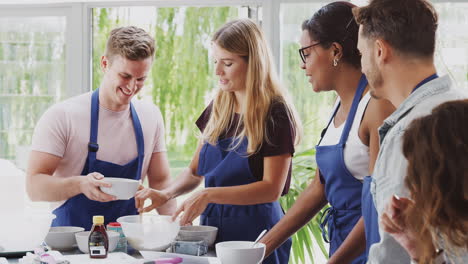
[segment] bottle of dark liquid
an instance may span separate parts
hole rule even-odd
[[[89,251],[90,258],[106,258],[108,251],[108,238],[106,230],[104,224],[104,216],[93,216],[93,224],[88,241]]]

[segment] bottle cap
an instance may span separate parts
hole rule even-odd
[[[93,224],[103,224],[104,222],[104,216],[93,216]]]
[[[107,225],[110,227],[121,227],[121,224],[117,222],[112,222]]]

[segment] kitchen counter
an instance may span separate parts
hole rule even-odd
[[[127,254],[120,252],[115,252],[109,253],[107,259],[90,259],[88,254],[82,254],[82,252],[77,249],[76,250],[70,251],[60,252],[64,257],[64,259],[68,260],[72,264],[79,264],[83,263],[90,264],[96,263],[97,264],[142,264],[144,260],[151,260],[159,258],[181,256],[184,260],[181,264],[221,264],[220,260],[216,259],[214,250],[210,250],[205,256],[200,257],[171,253],[152,251],[143,251],[140,253],[139,251],[130,249],[131,254]],[[19,263],[19,258],[8,258],[8,264]],[[0,264],[4,263],[0,261]]]

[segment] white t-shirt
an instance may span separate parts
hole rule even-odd
[[[369,175],[369,147],[364,144],[359,137],[359,128],[366,108],[370,99],[370,93],[368,92],[360,100],[346,144],[344,150],[344,158],[345,164],[350,173],[358,180],[362,181],[364,177]],[[344,122],[338,127],[334,127],[334,118],[333,118],[319,146],[335,145],[338,144],[340,139],[346,122]],[[338,99],[333,109],[335,110],[339,102]]]
[[[70,98],[53,106],[46,111],[36,125],[32,141],[32,150],[53,154],[62,158],[52,177],[67,177],[81,174],[88,154],[88,143],[90,139],[90,126],[91,92]],[[137,147],[134,129],[129,106],[125,111],[116,112],[106,109],[101,104],[99,108],[98,137],[99,150],[97,154],[97,159],[121,165],[125,164],[137,157]],[[153,104],[136,100],[131,100],[139,117],[143,132],[145,152],[141,178],[146,176],[152,153],[166,151],[163,120],[159,108]],[[55,205],[55,208],[64,202]]]

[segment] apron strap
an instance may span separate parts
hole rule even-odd
[[[328,129],[336,114],[341,104],[341,102],[338,102],[338,103],[333,112],[333,113],[330,118],[327,125],[321,132],[320,139],[318,143],[317,142],[317,146],[320,145],[320,144]]]
[[[93,92],[91,99],[91,116],[90,135],[90,139],[88,145],[88,161],[95,160],[96,160],[96,154],[99,148],[99,146],[97,142],[98,124],[99,116],[99,88]]]
[[[342,209],[338,209],[333,206],[331,206],[325,210],[319,221],[319,225],[322,233],[322,237],[326,243],[330,243],[330,242],[333,237],[333,231],[338,229],[338,227],[342,225],[344,220],[342,218],[347,216],[354,215],[358,214],[360,217],[361,213],[361,209],[355,210]],[[337,227],[337,221],[338,219],[338,226]],[[339,239],[344,239],[343,237]],[[340,233],[337,234],[340,236]],[[328,226],[328,232],[327,228]]]
[[[336,214],[336,210],[331,206],[326,209],[321,217],[319,222],[320,222],[319,226],[321,230],[323,240],[327,243],[330,243],[330,235],[328,231],[326,230],[328,223],[329,225],[330,218],[333,218],[332,221],[334,221],[334,216]]]
[[[354,96],[352,105],[346,121],[346,123],[344,128],[340,139],[339,144],[344,144],[347,140],[356,112],[357,109],[361,98],[366,87],[368,82],[364,74],[363,74],[360,79],[357,90],[356,91]],[[318,146],[319,146],[323,139],[323,138],[327,131],[337,112],[341,104],[341,102],[339,102],[336,107],[328,122],[327,126],[322,130],[320,139],[317,145]]]
[[[130,103],[131,115],[134,127],[135,134],[137,143],[138,158],[138,162],[137,179],[141,179],[142,168],[144,157],[144,152],[145,154],[144,147],[144,139],[141,124],[134,106],[132,103]]]
[[[349,134],[349,132],[351,129],[358,106],[368,82],[365,76],[366,75],[362,75],[359,82],[358,87],[354,96],[352,105],[349,113],[341,136],[340,143],[344,145],[347,141]]]
[[[91,99],[91,117],[90,136],[90,140],[88,144],[88,155],[87,159],[88,161],[89,171],[93,171],[92,167],[93,162],[96,160],[97,152],[99,149],[99,145],[97,141],[98,131],[99,109],[99,88],[93,92]],[[134,106],[133,103],[130,103],[131,116],[134,128],[137,145],[138,159],[138,165],[137,178],[141,178],[142,169],[144,157],[144,139],[141,124]]]

